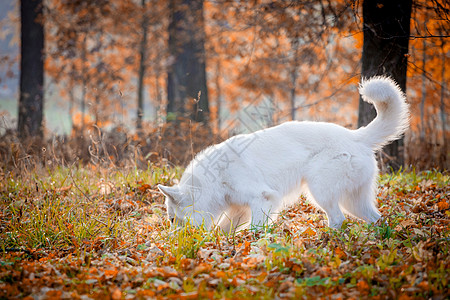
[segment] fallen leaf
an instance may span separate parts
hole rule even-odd
[[[202,273],[206,273],[210,271],[212,268],[212,266],[210,264],[206,263],[202,263],[200,264],[194,268],[192,276],[194,277]]]
[[[360,292],[366,292],[368,291],[370,287],[369,286],[365,280],[360,280],[359,282],[358,280],[357,287]]]
[[[309,227],[306,230],[301,233],[301,235],[311,237],[316,235],[317,234],[314,230]]]
[[[122,293],[120,289],[119,288],[115,288],[112,292],[111,294],[111,298],[114,300],[117,300],[122,298]]]
[[[437,203],[438,209],[441,211],[445,210],[449,208],[449,203],[445,201],[441,201]]]

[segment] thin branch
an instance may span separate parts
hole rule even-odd
[[[450,35],[430,35],[420,36],[410,35],[409,38],[413,40],[415,39],[419,39],[436,38],[450,38]],[[396,37],[391,37],[394,38]]]

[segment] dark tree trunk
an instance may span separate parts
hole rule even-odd
[[[397,82],[402,90],[406,91],[406,81],[407,59],[410,31],[410,23],[412,0],[363,0],[363,27],[364,35],[362,61],[362,77],[367,78],[376,75],[389,75]],[[389,166],[397,170],[404,164],[403,143],[403,138],[385,147],[384,151],[387,155]],[[374,107],[360,99],[359,106],[358,127],[366,125],[372,121],[376,115]]]
[[[169,6],[171,15],[169,26],[169,50],[173,63],[168,73],[168,98],[167,113],[173,113],[177,116],[186,116],[195,121],[200,122],[208,122],[209,112],[208,95],[206,81],[206,76],[205,51],[204,46],[205,40],[203,10],[203,0],[170,0]]]
[[[446,126],[446,110],[445,93],[448,84],[445,79],[446,65],[446,54],[444,49],[445,43],[444,39],[442,37],[441,40],[442,59],[441,80],[441,85],[440,102],[441,128],[442,128],[443,140],[444,158],[446,157],[445,153],[448,153],[447,148],[447,140],[446,135],[447,131]],[[445,166],[446,161],[444,160],[443,166],[444,165]]]
[[[136,127],[139,132],[142,128],[142,122],[144,110],[144,84],[145,68],[146,54],[146,50],[148,27],[148,19],[146,11],[146,0],[141,0],[141,6],[143,11],[142,24],[142,31],[143,33],[139,51],[140,57],[138,76],[138,94],[137,116],[137,120]]]
[[[20,89],[18,119],[18,131],[21,138],[34,137],[43,138],[43,115],[44,93],[43,89],[44,79],[44,72],[43,68],[44,58],[44,33],[42,21],[42,0],[21,0],[21,58]]]

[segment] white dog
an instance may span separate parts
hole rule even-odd
[[[208,228],[218,223],[226,232],[245,223],[250,223],[252,228],[259,228],[271,222],[284,207],[293,203],[305,191],[326,213],[329,227],[340,228],[345,218],[342,210],[367,222],[375,222],[381,217],[375,205],[378,170],[374,152],[390,142],[399,138],[409,126],[409,113],[404,94],[394,81],[386,77],[374,77],[360,83],[359,91],[365,101],[374,104],[378,115],[368,126],[353,131],[331,123],[317,122],[287,122],[277,126],[252,133],[235,136],[219,144],[210,147],[198,154],[187,167],[178,185],[172,187],[158,186],[161,192],[165,195],[168,215],[172,222],[184,223],[188,219],[195,225],[204,225]]]

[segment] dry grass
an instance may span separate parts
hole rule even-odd
[[[14,131],[9,130],[0,137],[0,170],[6,171],[23,170],[31,171],[40,168],[51,168],[61,166],[69,166],[73,164],[92,165],[107,167],[126,167],[132,166],[141,169],[146,169],[150,163],[164,163],[169,162],[174,165],[185,166],[193,158],[196,153],[210,145],[223,141],[228,136],[213,133],[210,127],[197,123],[191,123],[188,119],[177,123],[167,123],[158,127],[151,127],[147,125],[139,134],[133,133],[122,127],[118,126],[108,131],[103,131],[93,126],[83,134],[74,134],[70,136],[53,136],[44,141],[37,139],[31,139],[21,142]],[[444,171],[450,169],[450,149],[449,142],[445,145],[430,135],[429,139],[422,140],[414,135],[409,135],[406,140],[406,150],[405,154],[406,170],[427,170],[434,169]]]

